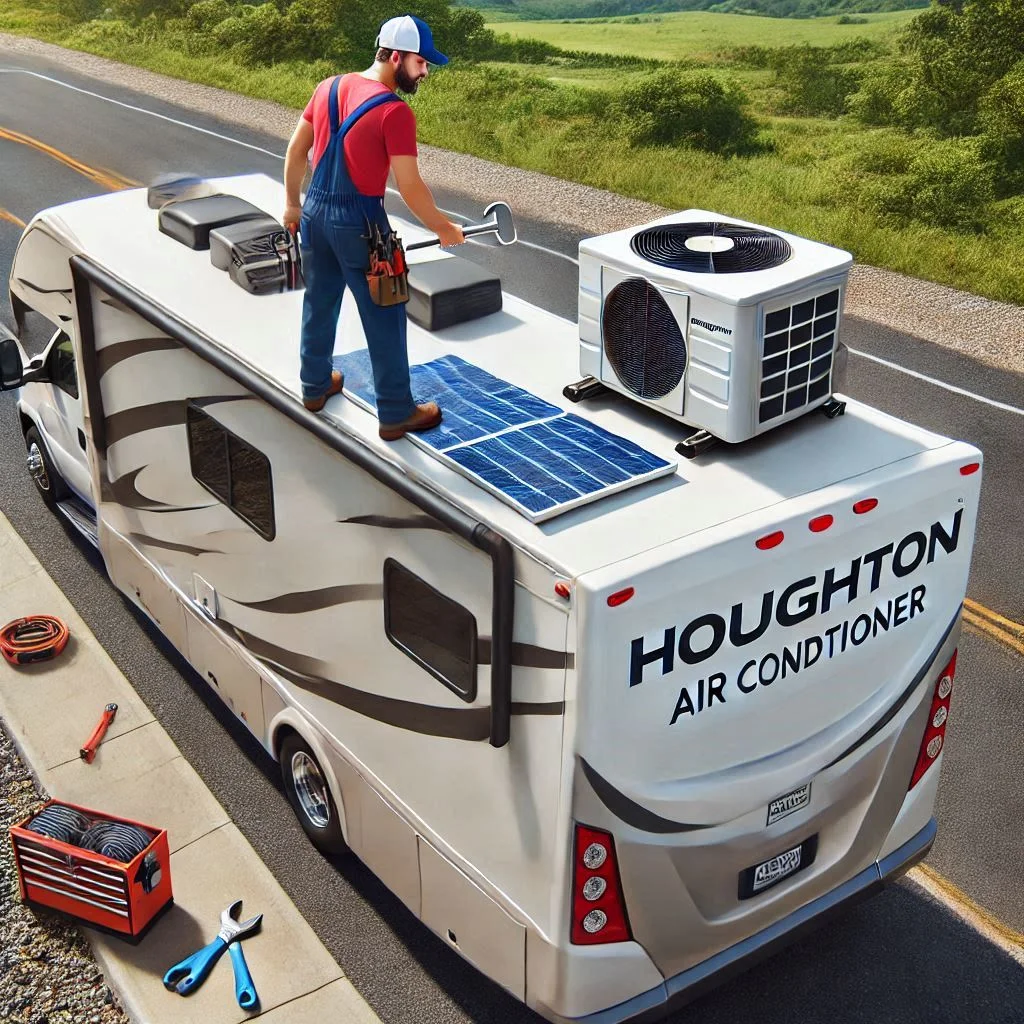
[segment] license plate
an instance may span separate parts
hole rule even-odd
[[[769,804],[766,825],[770,825],[783,818],[808,805],[810,798],[811,784],[808,783],[798,789],[777,798]]]
[[[739,878],[739,899],[745,899],[765,891],[776,884],[809,866],[815,858],[817,846],[817,836],[815,835],[801,843],[741,872]]]

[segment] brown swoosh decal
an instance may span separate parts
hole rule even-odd
[[[111,445],[130,436],[147,430],[185,423],[186,413],[186,405],[181,399],[141,406],[106,416],[107,442]]]
[[[168,426],[183,425],[186,421],[187,401],[179,399],[171,401],[147,404],[106,416],[107,442],[111,445],[130,436],[144,431]],[[251,400],[253,396],[247,395],[227,395],[225,396],[210,396],[191,399],[194,404],[204,407],[221,403]]]
[[[185,507],[172,505],[149,498],[139,492],[136,486],[136,478],[148,467],[144,466],[119,477],[116,481],[110,482],[103,478],[101,480],[101,500],[115,502],[127,508],[155,512],[168,512],[191,511],[213,507],[216,503],[212,502],[206,505]]]
[[[596,771],[584,758],[580,757],[579,761],[585,776],[595,793],[608,810],[625,823],[643,831],[658,834],[673,834],[706,829],[714,826],[680,823],[664,818],[648,810],[619,791]]]
[[[202,549],[149,536],[139,533],[133,532],[128,534],[130,538],[145,546],[174,551],[196,556],[209,553],[214,554],[224,554],[224,552],[211,549]]]
[[[228,627],[233,635],[261,661],[298,687],[364,716],[394,727],[429,735],[471,741],[485,741],[490,735],[490,711],[489,707],[459,709],[441,707],[387,697],[352,688],[329,678],[325,673],[330,670],[326,662],[277,647],[218,619],[219,625]],[[512,705],[513,714],[559,716],[564,713],[564,702],[519,702]]]
[[[129,307],[119,300],[110,296],[102,295],[100,299],[101,303],[121,312],[130,314],[134,312]]]
[[[255,610],[284,614],[294,614],[318,610],[350,602],[360,601],[383,600],[383,585],[378,584],[361,584],[339,585],[318,590],[292,593],[257,602],[244,602],[229,598],[236,603]]]
[[[336,521],[345,524],[364,525],[374,527],[390,529],[418,529],[437,530],[443,532],[449,532],[445,526],[433,517],[425,515],[412,515],[404,517],[394,517],[379,515],[362,515]]]
[[[37,286],[25,279],[21,278],[16,278],[18,283],[38,294],[48,295],[53,294],[59,294],[65,297],[70,304],[72,300],[71,296],[72,292],[72,288],[45,289]]]
[[[102,377],[117,363],[140,354],[164,350],[175,350],[183,348],[180,344],[172,339],[165,337],[135,339],[117,343],[98,350],[96,354],[98,375]]]
[[[574,654],[541,647],[525,643],[513,642],[511,654],[513,666],[533,668],[565,669],[574,667]],[[477,661],[481,664],[490,664],[492,655],[491,639],[487,637],[479,637],[477,641]]]

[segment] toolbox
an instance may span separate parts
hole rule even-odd
[[[266,219],[269,215],[252,204],[238,197],[224,194],[212,195],[172,202],[160,208],[158,216],[158,225],[161,232],[170,236],[193,250],[206,250],[210,247],[210,230],[230,224],[257,219]]]
[[[228,270],[232,261],[232,248],[240,243],[269,236],[283,230],[282,226],[270,216],[224,225],[211,230],[209,238],[211,264],[221,270]]]
[[[173,900],[167,830],[51,799],[40,810],[9,829],[22,899],[27,903],[58,910],[100,930],[137,943]],[[94,850],[78,844],[84,843],[98,847]]]
[[[407,307],[408,318],[431,332],[502,310],[502,295],[500,279],[494,274],[461,257],[452,257],[416,263],[409,267],[409,301]]]

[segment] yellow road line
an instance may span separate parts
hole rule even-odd
[[[1009,647],[1024,656],[1024,627],[988,610],[972,601],[966,599],[962,614],[963,620],[967,625]],[[999,622],[1007,623],[1008,627],[1001,626]]]
[[[977,903],[955,885],[928,865],[922,863],[911,870],[907,876],[946,905],[971,926],[1012,956],[1017,962],[1024,963],[1024,933],[1004,924]]]
[[[1005,617],[970,599],[965,599],[964,606],[974,614],[988,620],[994,625],[1004,628],[1024,638],[1024,624],[1018,623]]]
[[[25,222],[12,213],[0,206],[0,220],[9,222],[22,229],[26,228]]]
[[[92,180],[103,187],[113,191],[139,187],[140,183],[112,172],[92,167],[30,136],[0,126],[0,139],[4,139],[28,146],[52,158]]]

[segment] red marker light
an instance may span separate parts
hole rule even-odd
[[[811,531],[816,533],[826,530],[832,526],[835,518],[830,514],[826,514],[813,518],[808,524]]]
[[[560,581],[555,584],[554,588],[555,594],[567,600],[570,597],[571,591],[569,584],[563,581]]]
[[[962,466],[959,471],[961,475],[967,476],[972,474],[979,470],[981,464],[976,462]]]
[[[632,586],[611,594],[607,599],[607,604],[611,607],[616,607],[626,602],[634,595],[635,590]]]
[[[855,514],[863,514],[872,510],[878,505],[877,499],[871,498],[868,498],[857,501],[852,507]]]
[[[756,547],[761,550],[767,550],[773,548],[781,543],[784,539],[784,535],[783,531],[776,531],[759,539],[755,543]]]

